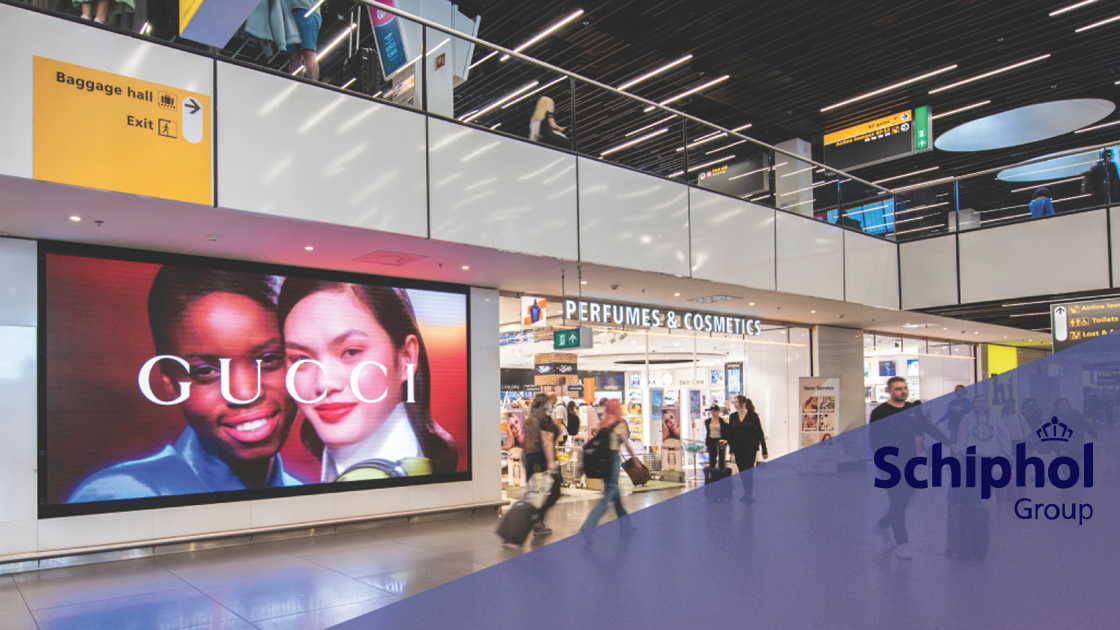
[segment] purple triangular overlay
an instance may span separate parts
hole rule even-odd
[[[1014,503],[975,499],[988,514],[988,547],[983,560],[947,555],[951,492],[945,488],[917,489],[906,513],[912,559],[899,559],[892,544],[881,539],[876,522],[887,512],[887,492],[872,485],[880,473],[871,463],[869,444],[918,414],[941,421],[955,397],[950,395],[754,468],[755,503],[741,503],[741,481],[737,476],[657,504],[626,518],[637,531],[627,535],[618,520],[420,594],[336,627],[341,628],[733,628],[1114,628],[1120,615],[1120,557],[1117,417],[1120,413],[1120,336],[1110,334],[966,388],[965,397],[1014,395],[1017,411],[1025,398],[1035,398],[1049,421],[1058,398],[1067,398],[1084,419],[1062,418],[1077,434],[1073,439],[1094,442],[1094,488],[1019,488],[1011,498],[1029,497],[1031,504],[1092,504],[1093,514],[1089,521],[1017,518]],[[1028,455],[1044,452],[1036,438],[1027,441]],[[976,535],[957,525],[958,538],[973,539]]]

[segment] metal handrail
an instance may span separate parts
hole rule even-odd
[[[895,194],[892,190],[805,157],[794,154],[769,144],[685,113],[577,74],[476,37],[463,33],[429,20],[373,0],[356,0],[357,3],[372,7],[414,22],[426,27],[497,51],[535,66],[587,83],[616,95],[627,98],[711,128],[791,158],[826,170],[866,185],[888,194]]]

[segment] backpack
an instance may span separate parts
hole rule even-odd
[[[580,427],[580,419],[578,414],[569,410],[567,413],[567,422],[566,429],[568,434],[573,436],[579,433]]]
[[[586,476],[591,479],[604,479],[608,476],[613,455],[610,445],[610,429],[600,431],[583,446],[583,467]]]

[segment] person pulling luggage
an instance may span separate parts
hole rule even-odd
[[[609,465],[604,478],[603,494],[598,504],[593,508],[580,528],[581,533],[596,526],[612,503],[619,519],[628,514],[622,503],[618,484],[620,467],[619,450],[624,447],[631,457],[636,456],[629,442],[629,427],[622,417],[620,400],[608,400],[604,407],[604,413],[597,436],[606,434],[606,446],[610,451]],[[593,444],[589,441],[589,447],[594,448]]]

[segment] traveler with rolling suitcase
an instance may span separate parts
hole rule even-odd
[[[715,464],[723,449],[728,444],[730,437],[730,429],[728,423],[720,414],[721,410],[719,405],[713,403],[709,409],[710,415],[709,419],[705,422],[706,436],[706,442],[709,458],[709,465],[711,466]]]
[[[897,448],[899,461],[907,461],[924,449],[923,437],[928,433],[943,443],[949,443],[948,439],[921,414],[913,412],[894,419],[889,417],[921,405],[920,401],[908,402],[908,383],[904,377],[895,376],[888,379],[887,386],[890,398],[875,408],[870,415],[872,450],[877,451],[880,447],[889,446]],[[895,555],[901,559],[911,559],[908,544],[908,532],[906,527],[905,512],[914,493],[914,489],[907,483],[900,483],[886,490],[889,501],[888,512],[877,522],[877,527],[886,537],[886,528],[891,526],[895,544]]]
[[[536,474],[531,475],[521,499],[516,502],[504,516],[500,522],[497,533],[506,544],[521,546],[530,533],[540,521],[540,515],[541,509],[554,483],[552,476],[547,474]]]
[[[948,552],[964,559],[983,559],[986,555],[989,538],[989,516],[980,496],[980,488],[954,488],[950,497],[948,517]],[[1006,427],[1002,419],[992,412],[987,395],[979,394],[974,397],[971,409],[962,419],[958,436],[957,447],[958,452],[967,452],[968,447],[975,447],[977,457],[993,457],[1010,451],[1011,446]]]
[[[537,519],[533,526],[535,536],[546,536],[552,533],[545,523],[545,516],[561,496],[559,472],[555,452],[555,440],[559,431],[550,412],[550,395],[538,394],[532,403],[528,417],[524,421],[523,435],[524,445],[523,464],[527,477],[541,472],[552,477],[551,489],[540,507]]]
[[[728,424],[731,449],[740,474],[744,495],[741,500],[745,503],[753,502],[753,475],[746,472],[754,467],[760,447],[763,459],[768,459],[768,451],[760,419],[751,400],[741,394],[735,398],[736,411],[731,416]]]
[[[608,400],[604,408],[604,416],[597,435],[584,446],[584,473],[590,478],[602,478],[604,482],[603,495],[599,502],[592,510],[580,528],[581,533],[597,525],[612,503],[619,519],[628,514],[622,503],[618,485],[620,463],[619,452],[623,446],[633,459],[634,453],[629,443],[629,427],[621,415],[621,406],[619,400]]]

